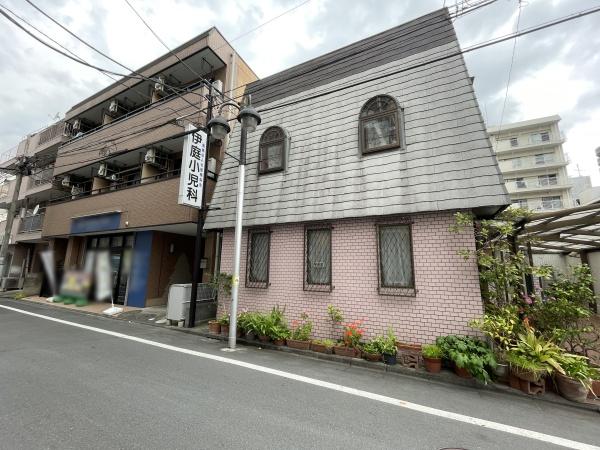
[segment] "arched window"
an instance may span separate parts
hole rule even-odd
[[[277,126],[271,126],[261,135],[259,146],[259,157],[260,161],[259,166],[259,173],[265,173],[283,170],[285,166],[285,159],[287,143],[287,136],[283,129]]]
[[[392,97],[385,95],[380,95],[369,100],[361,109],[359,121],[360,146],[362,154],[383,150],[402,147],[402,137],[401,133],[402,123],[401,111],[398,106],[397,102]]]

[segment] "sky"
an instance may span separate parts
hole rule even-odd
[[[557,114],[563,118],[559,125],[566,138],[564,148],[570,160],[569,174],[591,176],[594,185],[600,185],[600,172],[594,153],[600,141],[600,12],[517,39],[508,87],[514,40],[464,54],[470,75],[475,77],[475,91],[486,122],[490,126]],[[171,49],[215,25],[260,78],[264,77],[440,8],[445,4],[454,5],[452,0],[275,0],[160,0],[129,0]],[[17,144],[22,137],[53,122],[75,104],[111,83],[108,78],[93,69],[82,66],[46,48],[0,16],[0,153]],[[164,54],[165,50],[122,0],[31,0],[81,37],[128,67],[137,68]],[[454,23],[461,49],[512,32],[517,28],[522,29],[600,5],[600,0],[522,0],[519,18],[519,0],[498,0],[492,4],[457,19]],[[123,70],[81,44],[43,16],[23,0],[0,0],[6,6],[91,63],[119,72]]]

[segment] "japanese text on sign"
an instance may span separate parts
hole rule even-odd
[[[180,204],[198,208],[202,208],[202,203],[204,179],[204,170],[206,157],[207,139],[207,134],[203,131],[198,130],[185,136],[183,152],[178,202]],[[188,125],[185,131],[191,131],[195,129],[192,125]]]

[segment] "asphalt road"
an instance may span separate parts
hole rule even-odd
[[[241,448],[245,449],[340,448],[440,449],[445,448],[488,449],[532,449],[561,448],[547,441],[558,437],[589,445],[600,445],[600,414],[523,398],[355,368],[281,352],[244,348],[234,353],[222,352],[223,343],[176,331],[66,311],[19,301],[0,300],[3,305],[95,328],[85,329],[0,308],[0,449],[76,449]],[[466,422],[467,418],[483,419],[500,425],[494,429]],[[267,373],[270,368],[309,378],[295,380],[277,373]],[[407,401],[417,409],[407,409],[403,403],[391,404],[383,399],[391,398]],[[517,434],[500,430],[505,425],[522,428]],[[233,365],[227,361],[256,364],[261,367]],[[96,329],[119,333],[127,336],[104,335]],[[129,337],[150,340],[158,344],[136,341]],[[459,421],[447,413],[461,413]],[[327,382],[345,386],[335,389]]]

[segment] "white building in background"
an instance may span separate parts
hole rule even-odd
[[[585,204],[584,198],[586,192],[592,188],[591,176],[578,176],[576,177],[569,177],[569,181],[572,186],[572,197],[574,202],[574,206],[577,206]]]
[[[571,191],[572,187],[567,172],[567,166],[569,162],[565,156],[562,145],[564,140],[557,123],[562,119],[557,115],[508,124],[501,127],[489,127],[488,132],[502,172],[504,177],[507,189],[514,205],[536,211],[554,210],[574,206]]]

